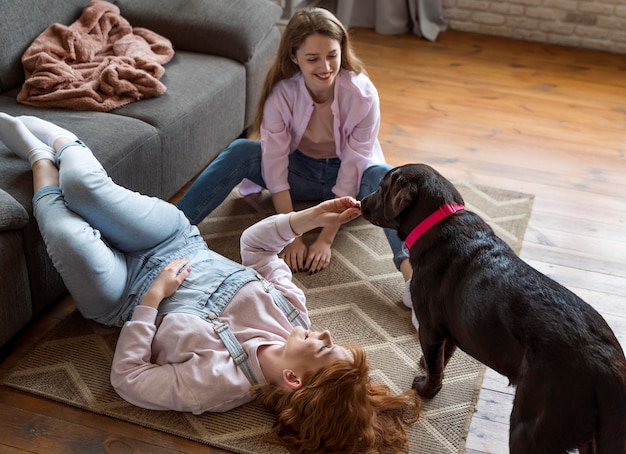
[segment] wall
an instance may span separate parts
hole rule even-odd
[[[600,50],[616,53],[626,54],[626,0],[443,0],[443,15],[450,29],[502,36],[518,39]]]

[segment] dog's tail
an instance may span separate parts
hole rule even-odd
[[[597,454],[611,454],[618,453],[622,454],[626,453],[626,360],[622,360],[615,364],[610,365],[611,374],[595,386],[598,405],[598,422],[596,427],[595,444]]]

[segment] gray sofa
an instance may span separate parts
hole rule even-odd
[[[19,59],[31,42],[52,23],[70,24],[79,17],[89,0],[0,0],[2,23],[0,30],[0,111],[13,115],[36,115],[70,129],[87,143],[115,181],[138,192],[169,199],[213,159],[229,142],[242,135],[250,124],[265,74],[275,54],[281,36],[276,24],[282,13],[281,8],[267,0],[112,0],[120,9],[121,15],[135,27],[145,27],[168,38],[174,46],[175,56],[165,67],[165,74],[161,79],[168,91],[160,97],[135,102],[106,113],[33,108],[19,104],[15,99],[25,78]],[[48,257],[32,213],[32,177],[29,166],[0,143],[0,346],[5,353],[9,349],[11,340],[29,321],[62,295],[66,289]]]

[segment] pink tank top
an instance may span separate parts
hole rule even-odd
[[[314,103],[314,109],[306,129],[298,147],[299,150],[304,154],[315,159],[324,159],[337,157],[333,128],[333,123],[334,119],[331,110],[331,105],[334,97],[331,97],[323,103]]]

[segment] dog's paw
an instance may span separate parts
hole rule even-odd
[[[417,375],[414,379],[412,384],[412,388],[417,392],[420,397],[428,399],[432,399],[441,389],[442,385],[434,386],[428,381],[426,376]]]

